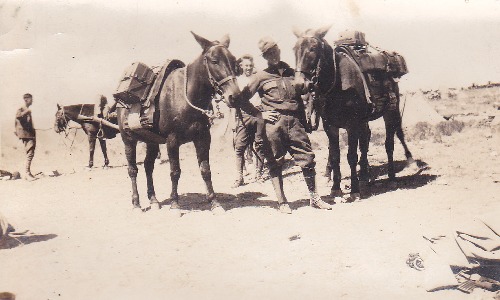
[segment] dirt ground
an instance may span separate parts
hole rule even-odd
[[[306,187],[298,169],[292,165],[286,170],[285,187],[294,213],[286,216],[278,212],[270,182],[256,183],[247,176],[247,185],[232,190],[233,174],[232,153],[220,139],[214,139],[211,158],[214,187],[226,213],[213,216],[204,197],[205,189],[197,167],[193,147],[188,145],[181,147],[182,173],[179,188],[183,213],[181,217],[169,211],[170,180],[168,163],[157,162],[155,172],[156,193],[164,205],[162,209],[137,213],[132,210],[130,181],[127,174],[120,138],[110,141],[111,168],[105,170],[99,167],[85,171],[87,145],[81,133],[70,150],[54,132],[41,133],[33,170],[58,170],[62,176],[44,177],[31,183],[21,180],[0,182],[0,210],[18,229],[28,229],[36,234],[21,239],[24,245],[11,242],[0,249],[0,291],[11,291],[20,299],[335,299],[403,299],[487,299],[495,297],[493,293],[478,289],[469,295],[456,290],[426,292],[423,286],[426,274],[407,267],[405,262],[409,253],[423,251],[423,234],[431,230],[446,233],[453,224],[500,208],[499,126],[491,116],[498,115],[494,103],[483,103],[484,109],[469,115],[452,110],[461,106],[448,98],[433,104],[437,109],[441,106],[465,123],[462,131],[416,139],[415,128],[407,128],[410,149],[418,160],[429,167],[417,174],[407,168],[398,173],[398,187],[392,187],[387,183],[385,150],[382,137],[372,142],[369,158],[375,183],[365,189],[362,201],[348,204],[337,203],[330,212],[308,207]],[[315,132],[311,137],[317,158],[318,174],[324,170],[327,152],[325,132]],[[3,139],[2,167],[22,166],[22,155],[17,153],[8,139]],[[144,171],[140,165],[139,182],[142,208],[148,208]],[[328,201],[330,186],[325,179],[318,176],[319,193]],[[349,185],[346,149],[342,147],[343,185]],[[404,152],[397,141],[395,156],[399,170],[404,167]],[[95,165],[102,165],[102,155],[97,148]],[[465,95],[457,100],[466,101],[472,97]],[[42,146],[44,140],[53,146]]]

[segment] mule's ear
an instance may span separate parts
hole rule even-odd
[[[314,32],[314,35],[319,38],[323,39],[328,32],[332,25],[327,25],[329,26],[325,26],[318,29]]]
[[[198,35],[191,31],[192,34],[196,40],[200,45],[204,51],[208,49],[211,45],[212,47],[212,42]]]
[[[61,107],[59,103],[57,103],[57,109],[60,110],[61,108]]]
[[[303,32],[299,30],[296,26],[293,26],[292,30],[294,34],[297,38],[300,38],[303,34]]]
[[[229,47],[230,42],[230,38],[228,34],[225,34],[220,40],[220,44],[221,44],[227,48]]]

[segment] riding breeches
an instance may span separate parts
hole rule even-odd
[[[243,156],[245,149],[250,146],[255,142],[255,149],[257,153],[261,157],[263,157],[262,153],[263,135],[265,131],[265,125],[263,120],[251,116],[245,115],[241,118],[243,119],[239,119],[234,133],[233,141],[233,145],[237,156]]]
[[[35,153],[36,143],[36,139],[22,139],[22,143],[23,142],[26,154],[26,158],[25,171],[28,173],[30,173],[31,167],[31,163]]]
[[[276,162],[281,165],[287,152],[291,154],[296,164],[304,169],[314,170],[315,166],[315,156],[312,150],[311,143],[303,125],[300,121],[299,117],[293,114],[280,113],[280,117],[274,124],[270,123],[266,123],[266,136],[272,150],[272,153]]]

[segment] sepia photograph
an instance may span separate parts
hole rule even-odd
[[[76,299],[500,299],[500,0],[399,1],[395,0],[141,0],[0,0],[0,231],[0,300]]]

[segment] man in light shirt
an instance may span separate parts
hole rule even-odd
[[[233,129],[233,144],[236,155],[236,165],[237,177],[233,185],[234,188],[238,187],[244,184],[243,171],[245,162],[244,155],[246,149],[251,148],[253,143],[255,142],[255,148],[257,156],[255,179],[260,182],[262,181],[263,160],[262,147],[262,136],[265,125],[262,121],[240,110],[233,109],[234,114],[231,116],[234,120]],[[247,54],[238,59],[237,63],[238,63],[242,73],[238,78],[238,83],[240,87],[245,87],[248,83],[251,77],[254,76],[254,66],[253,57]],[[258,94],[255,94],[249,101],[257,108],[261,107],[261,100]]]

